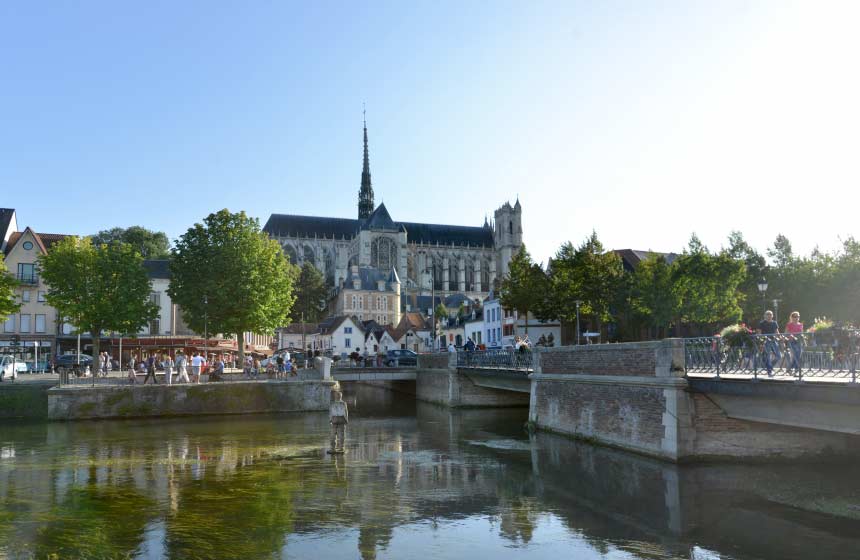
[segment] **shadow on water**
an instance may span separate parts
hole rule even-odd
[[[410,395],[355,384],[345,389],[350,415],[346,456],[327,456],[328,420],[326,413],[185,419],[7,425],[0,434],[0,557],[19,558],[237,558],[320,557],[459,558],[481,550],[494,556],[603,558],[607,554],[633,558],[855,558],[860,545],[860,489],[854,473],[844,467],[699,465],[681,467],[548,434],[527,434],[523,428],[528,413],[523,409],[454,410],[415,401]]]

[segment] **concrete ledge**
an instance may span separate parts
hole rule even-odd
[[[309,381],[256,381],[171,385],[142,385],[87,387],[59,387],[48,390],[48,420],[75,420],[105,418],[155,417],[217,414],[237,414],[328,410],[331,389],[335,382],[331,380]]]
[[[536,382],[549,381],[589,384],[614,385],[625,385],[649,387],[678,388],[682,389],[687,388],[688,384],[684,378],[658,377],[620,376],[615,375],[557,374],[533,373],[528,377]]]
[[[416,368],[409,369],[405,368],[397,369],[394,368],[385,370],[368,370],[364,371],[359,367],[354,369],[341,369],[332,371],[332,378],[341,381],[414,381],[416,378]]]

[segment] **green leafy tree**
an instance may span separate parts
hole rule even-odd
[[[243,332],[271,333],[279,326],[286,324],[295,300],[294,291],[296,272],[285,257],[279,244],[261,231],[258,220],[248,217],[244,212],[232,213],[225,209],[205,217],[204,224],[195,224],[176,242],[171,254],[171,283],[168,292],[174,302],[181,307],[184,319],[191,329],[199,333],[204,331],[204,325],[208,323],[209,331],[237,337],[240,364],[244,361]]]
[[[679,303],[679,324],[683,322],[697,324],[700,330],[707,326],[712,326],[737,321],[741,315],[739,286],[745,278],[745,271],[743,262],[733,258],[725,251],[715,255],[709,252],[694,233],[686,250],[673,264],[673,283],[674,291]]]
[[[21,306],[17,301],[15,296],[14,289],[18,284],[14,277],[7,271],[2,253],[0,256],[0,321],[5,321],[11,315],[17,312]]]
[[[658,333],[661,328],[667,333],[671,322],[677,316],[678,300],[673,285],[672,267],[667,261],[664,255],[652,253],[637,265],[631,280],[631,307],[641,321]]]
[[[730,257],[744,263],[745,277],[738,288],[741,296],[739,303],[742,309],[742,317],[751,324],[762,314],[761,296],[758,285],[762,278],[767,276],[767,265],[765,257],[759,253],[745,241],[741,232],[732,230],[728,239],[729,243],[726,252]]]
[[[296,286],[296,300],[292,311],[302,314],[305,322],[319,322],[324,318],[327,308],[327,298],[328,294],[323,275],[312,263],[305,262],[299,271]]]
[[[92,237],[94,245],[108,244],[117,241],[125,242],[131,245],[141,254],[144,259],[159,259],[168,258],[170,246],[166,233],[153,231],[140,226],[132,226],[128,228],[115,227],[108,230],[102,230]]]
[[[501,289],[500,300],[503,307],[510,310],[515,310],[525,318],[525,332],[528,333],[528,314],[538,312],[545,297],[548,284],[547,277],[540,265],[533,262],[524,244],[510,261],[508,273],[504,277],[501,283]]]
[[[48,288],[46,296],[47,302],[58,310],[59,315],[75,326],[78,332],[89,332],[92,336],[94,357],[100,353],[100,333],[107,331],[136,333],[157,315],[157,307],[150,302],[151,284],[143,265],[143,258],[133,246],[122,242],[94,245],[89,238],[69,236],[54,245],[47,254],[40,255],[39,262],[40,273]]]
[[[596,233],[592,233],[577,249],[569,242],[563,244],[553,259],[550,281],[550,294],[546,307],[541,310],[542,318],[556,318],[571,324],[576,321],[576,301],[581,301],[580,312],[594,328],[599,328],[602,322],[610,320],[613,303],[618,301],[624,281],[623,263],[615,252],[606,252]]]

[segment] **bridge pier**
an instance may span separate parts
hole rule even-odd
[[[839,432],[832,429],[810,429],[786,419],[836,409],[811,402],[811,396],[803,391],[782,402],[782,407],[794,408],[792,414],[776,414],[766,399],[746,395],[743,401],[692,387],[685,375],[684,340],[670,339],[653,342],[577,346],[539,349],[534,353],[534,372],[531,376],[530,421],[537,428],[632,451],[674,462],[709,459],[758,459],[814,457],[831,454],[854,454],[860,440],[860,415],[842,416]],[[751,416],[750,409],[757,408],[770,413]],[[828,423],[820,419],[813,427],[826,428]]]
[[[504,380],[505,376],[503,372],[497,372],[492,376],[500,380],[501,385],[496,385],[492,379],[485,381],[473,372],[458,370],[456,352],[420,355],[416,376],[416,399],[452,407],[525,407],[529,405],[528,383],[524,374],[520,371],[518,375],[525,383],[526,390],[511,390]]]

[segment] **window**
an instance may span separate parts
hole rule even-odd
[[[8,333],[15,332],[15,315],[10,315],[7,319],[4,324],[4,332]]]
[[[22,244],[24,250],[32,250],[33,246],[33,243],[29,241],[27,241]]]
[[[44,291],[38,291],[37,296],[37,301],[40,302],[46,302],[46,292]]]
[[[30,290],[23,290],[22,293],[22,302],[30,302],[31,300],[31,294]]]
[[[352,349],[351,340],[350,338],[346,338],[344,342],[347,349]]]
[[[392,269],[396,262],[396,249],[394,241],[386,237],[381,237],[374,240],[371,245],[371,266],[382,271],[388,271]]]
[[[73,330],[73,326],[70,323],[64,322],[62,326],[62,334],[64,335],[68,335],[72,334]]]
[[[35,265],[32,263],[18,263],[18,280],[22,282],[34,283],[36,278]]]
[[[344,334],[352,334],[353,331],[352,327],[344,327]]]
[[[20,333],[29,333],[31,330],[31,314],[20,314]]]
[[[159,307],[160,307],[160,293],[158,292],[152,292],[150,295],[150,302]]]
[[[501,330],[502,329],[498,328],[496,330],[496,338],[497,340],[501,340]]]
[[[35,333],[46,333],[46,314],[35,314]]]
[[[151,321],[149,326],[150,334],[153,335],[158,335],[160,332],[160,319],[156,318]]]
[[[356,297],[354,294],[352,297],[352,309],[355,309],[357,305]]]

